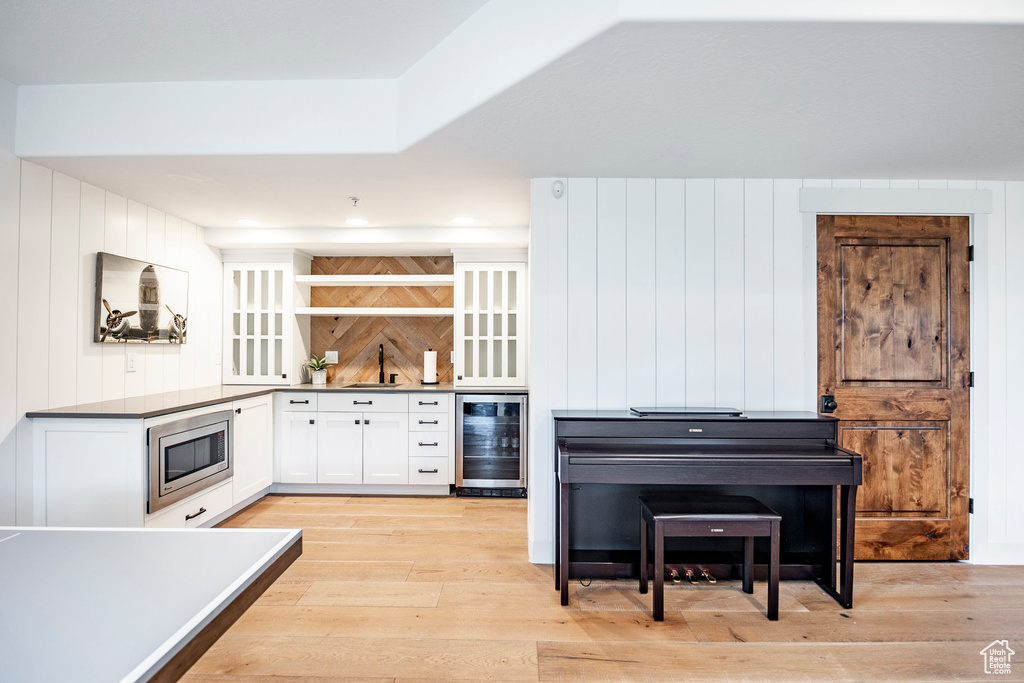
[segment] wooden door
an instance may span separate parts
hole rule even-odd
[[[967,559],[968,555],[969,403],[969,313],[968,218],[923,216],[818,216],[818,382],[821,396],[834,396],[841,446],[863,454],[864,476],[857,498],[856,559],[919,560]]]

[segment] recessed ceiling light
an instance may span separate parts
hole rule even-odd
[[[361,227],[369,225],[369,221],[365,219],[359,218],[350,218],[345,220],[345,224],[352,226]]]
[[[475,221],[472,217],[460,216],[452,219],[452,223],[458,225],[469,225],[474,223]]]
[[[238,219],[238,224],[249,227],[258,227],[263,225],[263,223],[259,221],[251,219],[246,218]]]

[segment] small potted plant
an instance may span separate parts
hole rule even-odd
[[[326,384],[327,376],[326,370],[327,366],[326,358],[317,358],[314,354],[304,365],[310,369],[311,380],[312,384],[317,385]]]

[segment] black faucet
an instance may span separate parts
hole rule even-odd
[[[383,344],[379,344],[379,349],[378,359],[379,365],[379,384],[385,384],[384,361],[384,353]]]

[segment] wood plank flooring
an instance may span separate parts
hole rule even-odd
[[[550,567],[531,565],[527,558],[526,501],[453,498],[269,496],[231,519],[224,526],[304,529],[304,553],[188,673],[183,681],[268,682],[272,679],[405,683],[420,681],[929,681],[986,679],[980,650],[995,640],[1008,639],[1013,650],[1024,652],[1024,567],[988,567],[950,563],[857,563],[854,610],[844,610],[810,582],[782,582],[778,623],[765,620],[765,584],[757,582],[752,597],[741,593],[737,582],[668,585],[665,596],[666,621],[656,624],[650,617],[651,595],[639,595],[635,581],[572,582],[569,607],[559,606]],[[1009,676],[1002,680],[1024,680],[1024,654]]]

